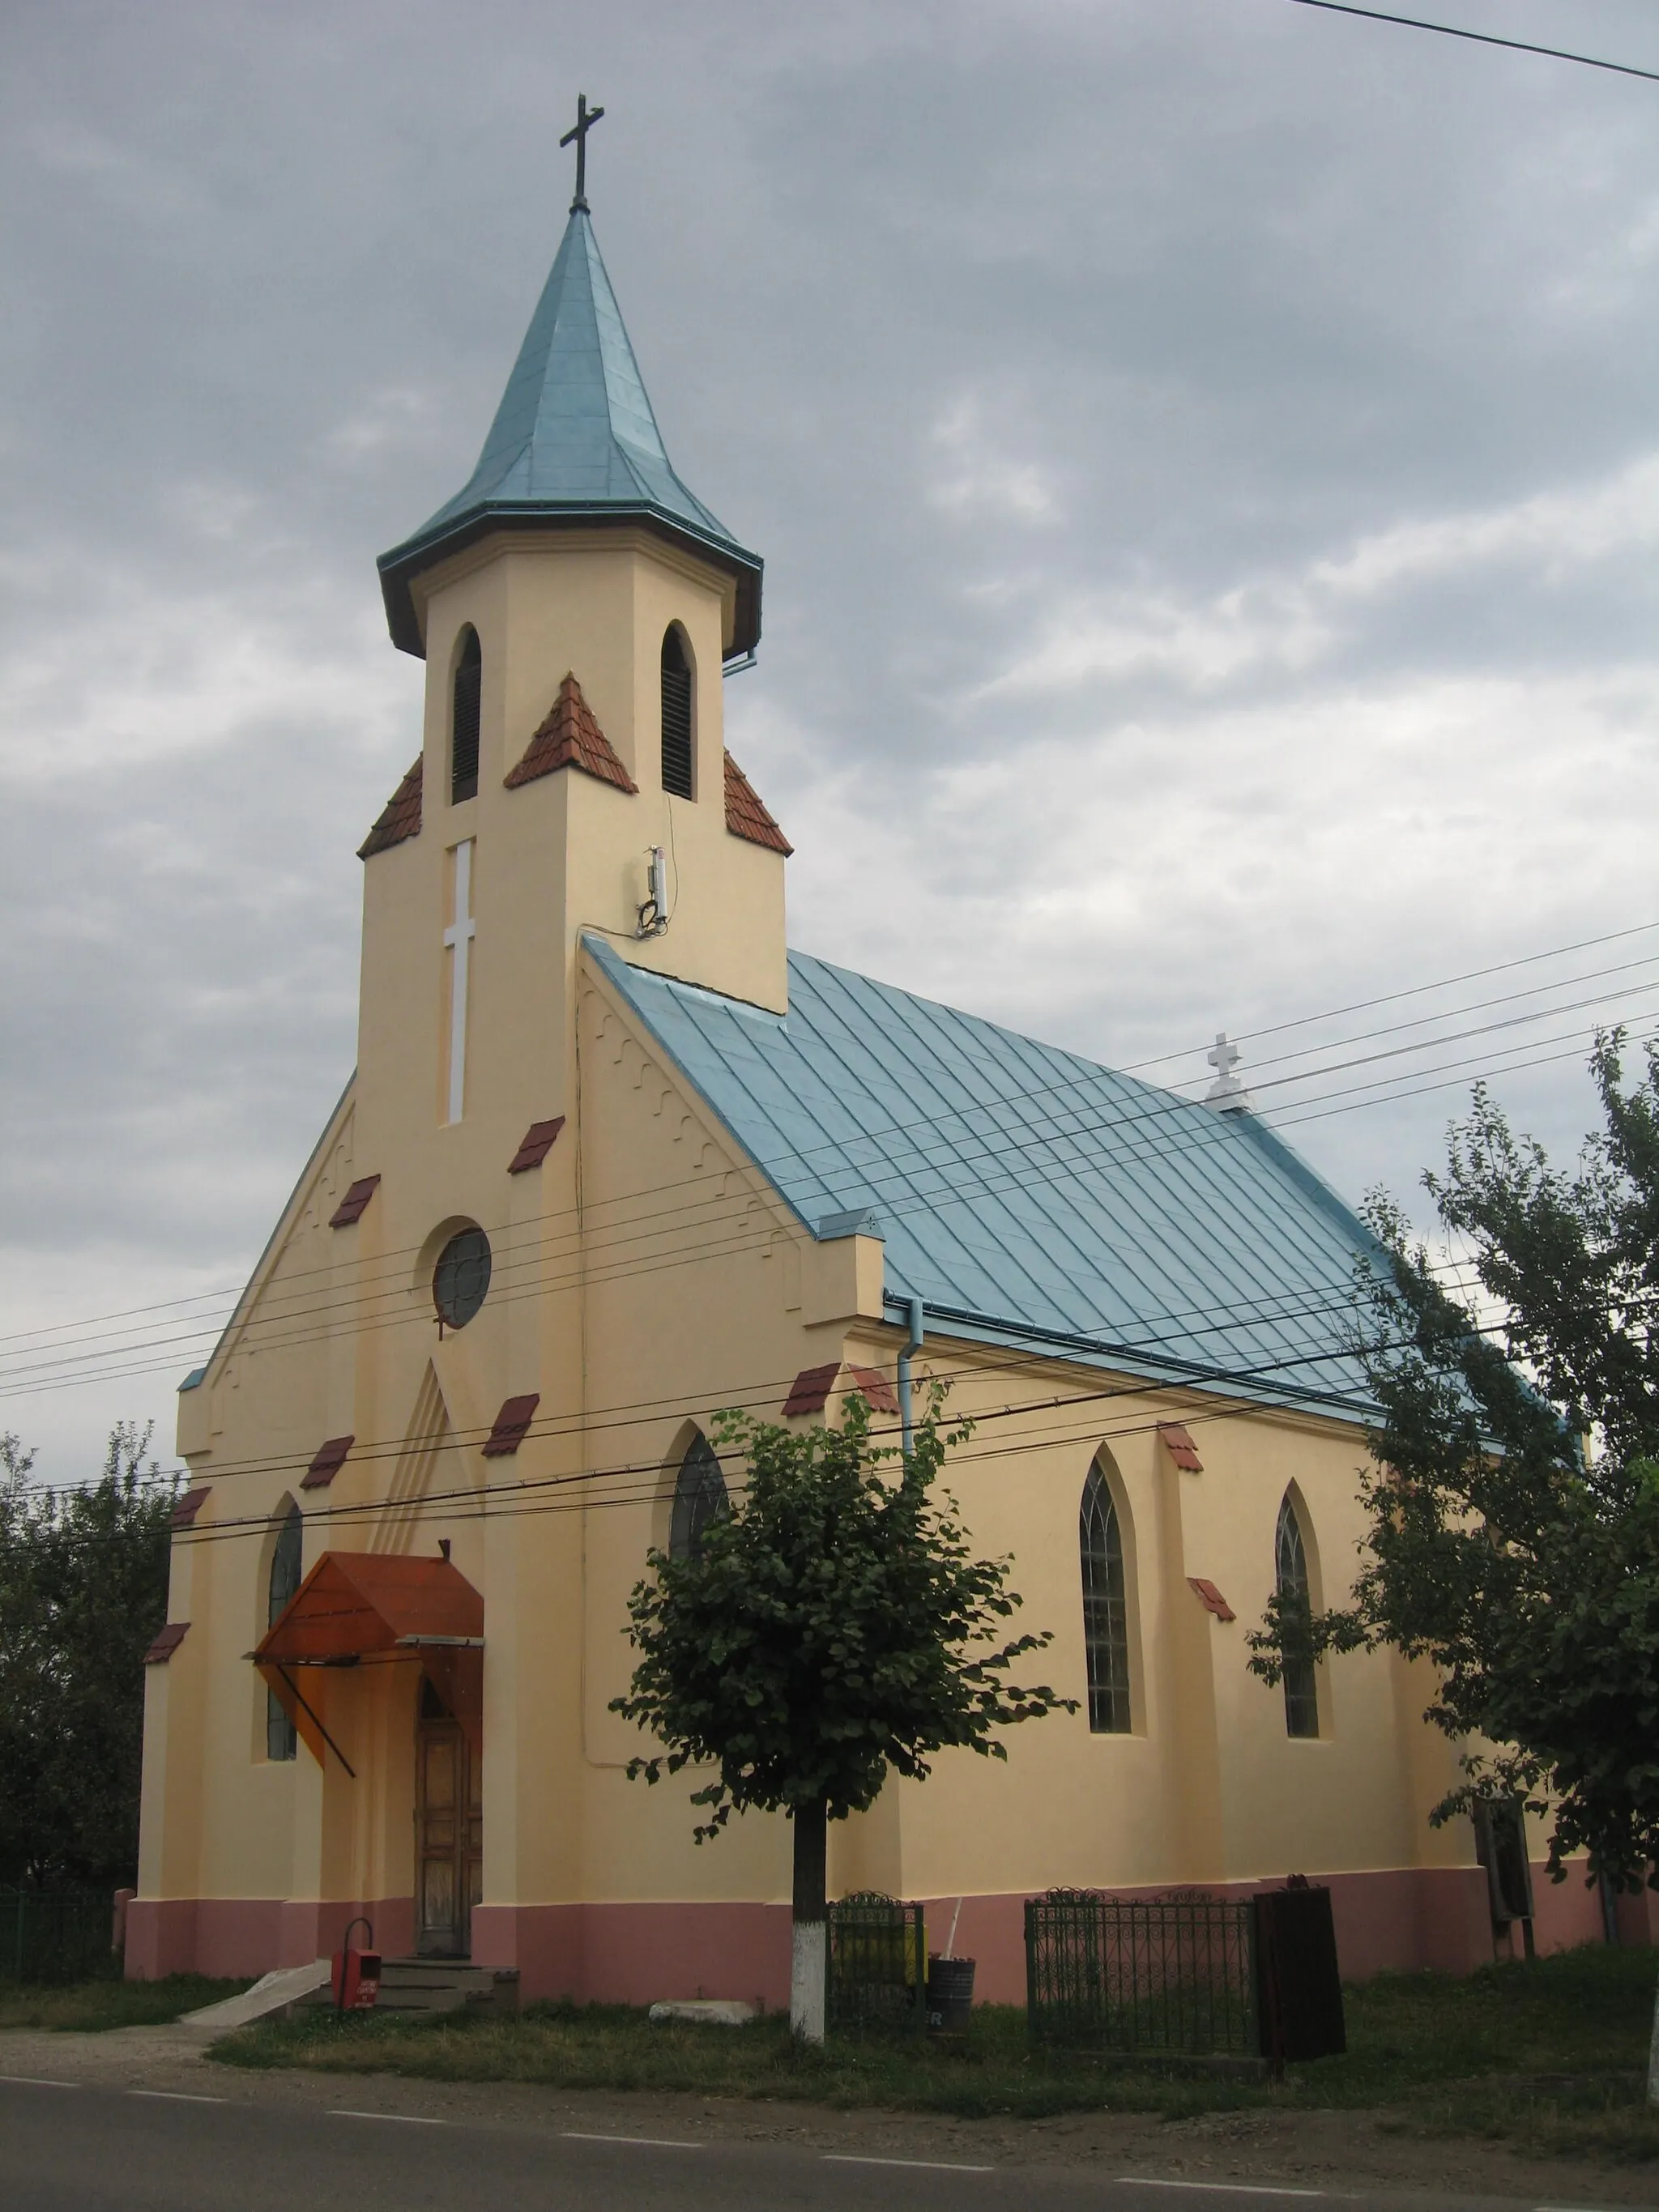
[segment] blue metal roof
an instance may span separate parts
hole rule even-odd
[[[787,1018],[633,966],[591,934],[582,941],[592,961],[788,1204],[819,1237],[846,1235],[866,1217],[884,1239],[885,1294],[890,1308],[920,1295],[934,1327],[994,1342],[1031,1346],[1091,1364],[1351,1416],[1364,1409],[1364,1377],[1344,1348],[1357,1256],[1377,1250],[1358,1217],[1251,1112],[1221,1113],[1069,1053],[802,954],[791,953]]]
[[[759,557],[743,548],[678,477],[669,459],[585,207],[575,206],[473,473],[465,486],[410,538],[380,561],[394,640],[407,649],[420,651],[409,578],[491,524],[541,526],[643,516],[700,548],[740,576],[738,647],[747,651],[758,635]]]

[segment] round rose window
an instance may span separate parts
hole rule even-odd
[[[489,1290],[491,1275],[491,1253],[488,1237],[476,1225],[458,1232],[444,1247],[434,1268],[433,1289],[435,1310],[446,1328],[463,1328],[480,1310]]]

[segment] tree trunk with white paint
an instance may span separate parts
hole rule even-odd
[[[793,1844],[791,2030],[806,2042],[822,2044],[825,2038],[827,1960],[826,1882],[827,1845],[827,1811],[823,1802],[793,1808]]]

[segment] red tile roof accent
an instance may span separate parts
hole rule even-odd
[[[841,1363],[837,1361],[823,1366],[805,1370],[798,1374],[782,1407],[783,1418],[823,1411],[840,1371]]]
[[[422,761],[417,757],[379,816],[363,845],[358,848],[358,857],[363,860],[418,835],[422,827]]]
[[[161,1628],[145,1653],[143,1663],[148,1665],[167,1662],[179,1646],[188,1632],[190,1622],[168,1624]]]
[[[630,794],[638,788],[598,724],[573,673],[567,672],[553,707],[533,735],[523,756],[504,779],[507,788],[516,788],[566,767],[574,767]]]
[[[892,1384],[878,1371],[856,1365],[850,1365],[848,1370],[858,1389],[872,1409],[896,1413],[899,1412],[899,1403]]]
[[[1234,1621],[1237,1616],[1213,1583],[1205,1578],[1188,1577],[1189,1585],[1209,1612],[1218,1619],[1224,1622]]]
[[[544,1160],[565,1124],[565,1116],[532,1123],[508,1166],[508,1174],[518,1174],[540,1165]]]
[[[356,1223],[366,1209],[381,1178],[379,1173],[354,1181],[330,1219],[329,1226],[338,1229]]]
[[[793,849],[728,750],[724,756],[726,825],[728,832],[788,857]]]
[[[330,1485],[344,1462],[355,1442],[355,1435],[346,1435],[327,1440],[318,1449],[300,1486],[303,1489],[323,1488]]]
[[[1185,1471],[1199,1473],[1203,1471],[1203,1465],[1194,1441],[1184,1425],[1175,1422],[1162,1422],[1158,1425],[1158,1433],[1177,1467]]]
[[[210,1494],[210,1486],[204,1486],[191,1488],[182,1494],[174,1505],[170,1518],[170,1526],[173,1528],[186,1528],[192,1525],[202,1506]]]
[[[797,1376],[781,1410],[784,1418],[823,1412],[842,1370],[842,1362],[802,1370]],[[857,1389],[873,1410],[896,1413],[900,1408],[892,1384],[877,1370],[849,1364],[846,1370],[851,1378],[850,1388]]]
[[[483,1447],[483,1456],[500,1456],[515,1454],[526,1436],[539,1401],[539,1394],[527,1394],[507,1399],[497,1415],[490,1436]]]

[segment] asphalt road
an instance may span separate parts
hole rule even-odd
[[[1517,2212],[1516,2199],[1105,2178],[1048,2166],[999,2166],[868,2158],[778,2146],[471,2125],[424,2117],[335,2109],[283,2109],[218,2097],[0,2077],[0,2209],[12,2212],[781,2212],[794,2206],[853,2212],[888,2206],[942,2212]]]

